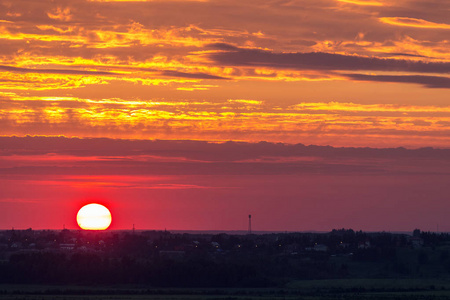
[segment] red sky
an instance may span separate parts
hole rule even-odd
[[[326,230],[343,227],[367,230],[434,230],[438,222],[442,229],[450,230],[446,217],[449,174],[450,116],[449,2],[437,0],[250,0],[246,1],[226,0],[66,0],[60,1],[0,0],[0,228],[50,228],[73,227],[77,208],[89,200],[104,201],[114,213],[113,228],[131,228],[133,223],[139,228],[170,229],[246,229],[247,215],[252,212],[255,230]],[[299,144],[331,147],[300,149]],[[412,151],[422,147],[433,147],[438,150]],[[362,147],[344,151],[338,147]]]
[[[415,150],[400,148],[383,149],[363,148],[343,148],[265,143],[215,143],[188,141],[158,141],[99,139],[71,139],[60,137],[1,137],[2,153],[0,157],[1,217],[1,228],[63,228],[76,228],[75,215],[80,207],[89,202],[99,202],[109,207],[113,215],[112,229],[131,229],[133,225],[141,229],[242,230],[247,229],[247,216],[252,213],[254,230],[330,230],[334,228],[348,228],[367,230],[409,230],[419,227],[423,230],[435,230],[439,223],[440,230],[450,230],[448,215],[450,203],[447,199],[450,189],[450,150],[426,148]]]

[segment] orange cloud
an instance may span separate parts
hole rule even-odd
[[[406,17],[383,17],[379,18],[380,22],[392,25],[400,26],[413,27],[419,28],[440,29],[450,29],[450,24],[432,22],[421,19],[412,18]]]
[[[230,103],[244,104],[247,105],[258,106],[264,103],[263,102],[263,101],[254,100],[240,99],[230,99],[226,101]]]
[[[185,46],[201,47],[208,43],[215,42],[219,42],[221,38],[215,38],[206,36],[200,39],[187,34],[192,30],[191,26],[184,27],[153,29],[146,28],[141,24],[137,22],[110,27],[106,26],[99,28],[96,27],[92,28],[70,25],[50,25],[40,24],[36,26],[41,32],[31,32],[30,28],[18,28],[12,21],[3,20],[4,26],[0,26],[0,34],[3,39],[16,40],[31,40],[51,42],[57,41],[74,43],[72,47],[76,46],[80,47],[84,45],[90,48],[94,48],[103,49],[107,48],[130,47],[138,45],[159,45],[163,44],[173,46]],[[66,21],[64,18],[71,18],[71,15],[67,16],[63,13],[69,12],[68,8],[62,11],[58,9],[62,14],[49,15],[56,19]]]
[[[63,8],[59,7],[54,10],[50,12],[46,13],[49,18],[61,21],[71,21],[72,19],[72,15],[69,7],[65,8]]]
[[[383,6],[386,4],[384,3],[379,1],[363,0],[336,0],[343,3],[347,3],[352,4],[366,6]]]

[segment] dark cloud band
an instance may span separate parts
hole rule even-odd
[[[319,52],[301,53],[278,53],[270,51],[257,49],[245,49],[226,44],[210,44],[211,48],[223,50],[209,54],[209,58],[221,65],[262,67],[291,69],[302,70],[322,70],[326,71],[343,70],[355,71],[359,70],[378,71],[433,73],[450,73],[450,63],[444,62],[430,62],[392,59],[335,54]]]
[[[413,75],[376,75],[354,74],[345,74],[345,76],[353,80],[360,81],[388,82],[397,83],[412,83],[421,84],[429,88],[450,88],[450,78],[448,77],[431,76]]]

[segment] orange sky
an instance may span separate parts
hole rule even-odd
[[[441,229],[450,231],[448,195],[450,178],[450,1],[434,0],[114,0],[0,0],[0,228],[73,228],[77,209],[90,200],[106,203],[113,213],[112,229],[131,228],[134,222],[138,228],[159,229],[246,229],[248,213],[254,216],[255,230],[327,230],[345,227],[367,230],[433,230],[438,222]]]
[[[448,3],[444,1],[353,1],[335,0],[305,1],[187,1],[26,1],[1,0],[0,9],[0,119],[3,135],[53,135],[120,138],[264,141],[341,146],[404,147],[450,147],[450,76]]]

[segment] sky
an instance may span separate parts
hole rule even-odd
[[[415,228],[450,231],[450,223],[445,213],[449,211],[450,153],[450,2],[438,0],[245,0],[64,0],[58,1],[0,0],[0,228],[77,228],[74,215],[83,204],[94,201],[106,204],[113,214],[112,230],[125,228],[188,230],[246,230],[249,213],[255,230],[328,230],[345,227],[360,230],[411,231]]]

